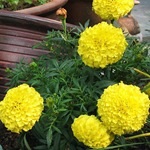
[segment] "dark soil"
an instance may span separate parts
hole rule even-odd
[[[0,145],[2,146],[3,150],[20,150],[18,142],[19,138],[19,135],[15,133],[13,133],[9,131],[3,126],[1,126],[0,129]]]
[[[21,150],[19,143],[19,136],[21,135],[14,133],[13,133],[7,130],[1,123],[0,121],[0,145],[2,146],[3,150]],[[146,145],[141,145],[138,147],[133,148],[127,147],[127,150],[150,150],[149,146],[150,148],[150,146]],[[28,141],[30,146],[33,148],[35,145],[36,147],[36,142],[37,142],[35,138],[34,139],[30,138],[33,137],[33,136],[29,134],[28,137],[30,140]],[[150,141],[150,138],[147,138],[147,141]],[[31,142],[32,140],[32,144]],[[140,140],[139,142],[141,142]],[[136,142],[137,144],[137,141]]]

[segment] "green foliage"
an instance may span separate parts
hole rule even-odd
[[[110,73],[113,78],[114,79],[120,81],[124,81],[124,83],[130,84],[134,84],[140,86],[140,87],[146,84],[150,79],[138,73],[134,70],[134,68],[138,69],[146,73],[150,74],[150,57],[149,53],[150,49],[150,43],[146,43],[146,42],[141,43],[137,42],[134,38],[127,39],[129,44],[124,54],[124,55],[121,60],[114,64],[110,66],[109,67],[111,71]]]
[[[44,49],[48,49],[51,53],[51,57],[53,57],[59,59],[63,59],[67,57],[69,58],[76,54],[74,50],[75,49],[77,48],[78,36],[73,35],[72,37],[71,32],[67,32],[65,35],[62,31],[57,30],[57,31],[55,30],[51,30],[53,31],[48,31],[47,35],[43,41],[44,42],[39,43],[32,48],[41,47]]]
[[[51,149],[59,145],[59,149],[63,150],[69,147],[74,147],[75,150],[77,145],[74,138],[73,138],[70,126],[73,121],[73,119],[81,114],[96,114],[96,101],[101,94],[104,88],[111,84],[114,84],[114,82],[109,80],[101,80],[101,76],[99,74],[99,70],[94,70],[88,67],[83,65],[80,59],[75,58],[63,60],[58,61],[57,59],[53,59],[47,55],[41,57],[33,62],[29,65],[25,64],[19,64],[17,69],[16,67],[11,73],[11,86],[15,86],[19,84],[24,80],[30,85],[36,88],[39,92],[45,99],[45,109],[43,113],[39,122],[33,127],[32,132],[39,141],[39,146],[47,145],[47,149]],[[54,144],[59,138],[58,145]],[[21,73],[18,72],[21,68]]]
[[[50,0],[0,0],[0,9],[15,10],[26,8],[31,7],[29,6],[34,6],[43,4],[49,1]]]
[[[82,114],[92,114],[97,115],[97,100],[103,92],[104,89],[110,85],[120,82],[131,83],[141,87],[147,83],[149,79],[145,78],[136,72],[133,68],[139,69],[150,74],[150,61],[148,52],[150,47],[149,43],[141,43],[137,42],[133,39],[128,40],[129,45],[122,59],[116,63],[104,69],[94,69],[84,65],[77,53],[78,39],[80,34],[87,26],[87,25],[77,29],[75,33],[71,32],[55,31],[48,32],[48,33],[43,42],[35,46],[41,46],[45,49],[49,49],[50,51],[49,55],[45,55],[33,60],[30,64],[23,63],[23,61],[16,65],[16,67],[11,70],[7,68],[8,75],[10,82],[6,84],[11,88],[24,82],[32,86],[41,94],[44,99],[44,110],[40,119],[31,130],[25,134],[23,133],[21,138],[22,144],[22,149],[29,149],[32,145],[32,149],[39,150],[86,150],[88,148],[76,140],[71,131],[71,125],[75,117],[77,117]],[[130,146],[132,150],[147,143],[148,139],[144,137],[142,140],[126,141],[124,136],[116,137],[112,145],[105,149],[112,149],[125,150]],[[149,131],[149,120],[143,129],[137,133],[140,133]]]

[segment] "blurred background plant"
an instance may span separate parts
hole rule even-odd
[[[17,10],[30,7],[33,6],[40,5],[50,1],[51,0],[6,0],[8,1],[4,0],[0,0],[0,9],[13,10]]]

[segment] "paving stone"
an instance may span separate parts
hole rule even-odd
[[[135,5],[131,13],[138,22],[141,30],[141,33],[143,37],[143,39],[149,40],[150,42],[150,0],[140,0],[140,4],[139,5]]]

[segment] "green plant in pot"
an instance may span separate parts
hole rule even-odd
[[[9,0],[5,1],[1,0],[0,3],[0,5],[1,9],[6,8],[4,9],[11,10],[16,10],[24,8],[28,8],[28,7],[40,5],[46,3],[50,1],[48,0]]]
[[[150,73],[149,63],[150,64],[148,50],[149,52],[149,43],[138,43],[135,39],[125,37],[121,29],[105,22],[100,23],[92,27],[88,27],[88,22],[72,32],[66,31],[65,21],[66,17],[63,10],[59,14],[62,20],[63,31],[52,31],[48,33],[43,42],[35,46],[41,46],[45,49],[50,49],[49,55],[45,55],[33,60],[30,64],[26,64],[22,61],[12,70],[7,69],[10,81],[7,85],[10,87],[3,101],[0,102],[0,119],[10,131],[20,133],[20,141],[22,149],[58,150],[66,150],[115,149],[142,149],[144,147],[149,148],[149,144],[146,132],[150,132],[149,129],[150,124],[149,117],[149,109],[150,103],[148,95],[142,91],[144,86],[148,83],[149,79],[145,77],[141,81],[142,75],[137,73],[136,69],[145,72]]]
[[[5,10],[14,11],[26,14],[36,15],[40,15],[55,11],[56,10],[66,4],[68,0],[10,0],[4,1],[6,0],[0,0],[0,8]]]

